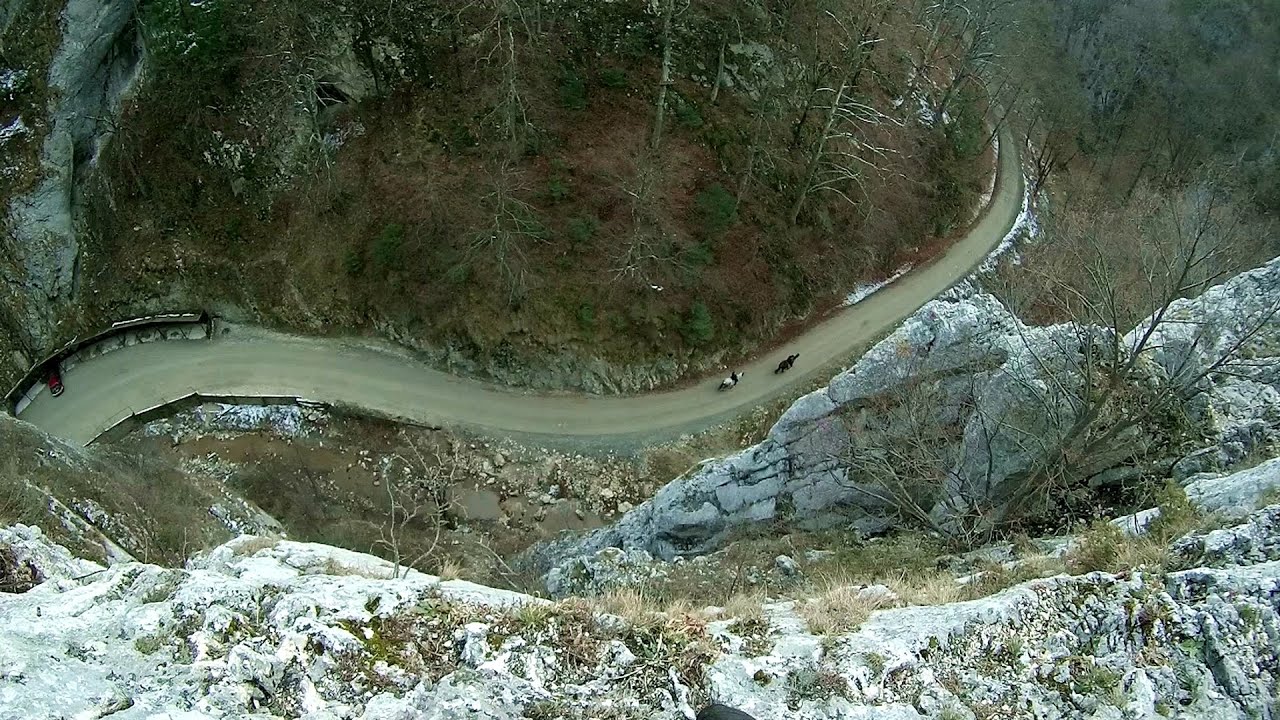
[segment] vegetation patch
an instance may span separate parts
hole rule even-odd
[[[788,706],[794,710],[798,710],[804,701],[822,702],[833,697],[849,697],[848,681],[835,670],[814,663],[812,667],[792,669],[787,678]]]
[[[1067,566],[1076,573],[1101,571],[1114,573],[1134,569],[1143,568],[1159,572],[1172,568],[1169,549],[1173,541],[1191,532],[1213,529],[1222,525],[1219,519],[1205,515],[1189,502],[1183,489],[1175,483],[1169,483],[1162,492],[1159,517],[1151,521],[1142,533],[1131,535],[1125,533],[1110,522],[1099,520],[1080,535],[1067,558]]]
[[[191,553],[225,542],[232,536],[208,509],[225,498],[224,491],[213,485],[193,480],[159,458],[121,448],[95,447],[78,463],[65,456],[66,450],[35,429],[0,415],[0,446],[5,447],[5,457],[0,459],[0,523],[20,522],[37,526],[82,558],[105,560],[101,539],[92,528],[99,528],[105,536],[142,561],[181,565]],[[82,531],[66,525],[64,516],[81,516]]]
[[[24,593],[41,583],[44,579],[38,568],[28,562],[19,561],[12,548],[0,545],[0,593]]]
[[[894,7],[876,27],[883,36],[869,45],[877,73],[858,73],[824,11],[791,12],[695,3],[675,16],[673,34],[664,41],[660,17],[636,4],[570,2],[543,8],[534,22],[510,3],[456,6],[432,0],[354,8],[312,0],[285,0],[265,6],[213,0],[188,8],[180,3],[147,3],[139,12],[150,61],[142,84],[125,108],[100,164],[106,191],[88,200],[83,324],[101,323],[136,303],[137,289],[168,280],[175,262],[183,267],[179,291],[193,303],[232,304],[271,325],[342,332],[383,330],[416,347],[445,350],[468,366],[517,379],[549,354],[627,364],[668,363],[692,368],[721,352],[740,357],[907,253],[933,242],[934,214],[974,205],[985,160],[946,158],[952,191],[944,197],[933,188],[935,149],[958,145],[894,104],[873,75],[907,78],[919,20],[905,7]],[[827,122],[825,91],[790,80],[775,88],[778,67],[803,66],[821,89],[846,76],[891,121],[870,119],[878,153],[853,143],[853,126]],[[743,66],[742,82],[720,83],[711,102],[706,88],[689,78],[698,64],[715,66],[731,26],[737,42],[769,45],[774,67]],[[670,84],[661,86],[662,44],[676,42]],[[841,0],[826,10],[852,21],[861,6]],[[826,175],[832,163],[854,163],[858,173]],[[354,61],[337,67],[326,59],[347,50]],[[593,306],[598,322],[581,321],[582,305]],[[655,106],[659,87],[666,88],[663,112]]]
[[[488,652],[517,652],[534,645],[554,649],[556,657],[555,682],[583,684],[600,676],[601,671],[622,672],[617,687],[636,693],[665,683],[672,668],[689,687],[700,687],[705,669],[717,653],[702,619],[686,613],[647,614],[632,621],[611,622],[599,607],[580,601],[496,609],[454,603],[432,596],[411,609],[388,617],[376,616],[367,623],[347,623],[345,628],[363,644],[364,651],[343,661],[348,674],[372,687],[384,687],[407,675],[386,672],[388,668],[400,669],[413,678],[424,677],[434,681],[465,668],[461,663],[455,632],[473,623],[483,624]],[[622,642],[636,659],[626,668],[614,667],[605,651],[611,641]],[[506,640],[518,637],[527,642],[508,645]]]

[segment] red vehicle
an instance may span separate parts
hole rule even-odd
[[[52,396],[57,397],[61,395],[65,389],[58,370],[54,369],[49,375],[47,379],[47,385]]]

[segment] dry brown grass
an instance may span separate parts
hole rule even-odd
[[[761,593],[734,596],[725,607],[723,614],[726,618],[732,618],[733,622],[728,626],[728,630],[741,638],[743,652],[750,656],[760,656],[769,653],[773,647],[774,628],[763,608],[767,598]]]
[[[764,618],[763,608],[767,599],[763,593],[756,592],[736,595],[725,604],[723,615],[728,618],[732,618],[742,621],[753,621]]]
[[[699,461],[703,457],[698,450],[687,447],[678,447],[673,445],[652,449],[645,454],[642,464],[642,473],[651,487],[659,487],[683,475],[693,469]]]
[[[234,542],[232,550],[235,557],[252,556],[262,550],[276,547],[279,543],[279,539],[259,536],[246,536],[240,538]]]
[[[1171,561],[1169,550],[1173,541],[1189,533],[1221,528],[1221,519],[1212,515],[1207,515],[1189,502],[1182,487],[1170,484],[1158,495],[1160,515],[1150,523],[1141,535],[1127,535],[1108,521],[1097,521],[1079,537],[1067,556],[1067,566],[1072,572],[1081,573],[1100,571],[1115,573],[1140,568],[1160,570],[1167,568]]]
[[[953,572],[917,567],[892,573],[877,571],[863,565],[857,565],[845,570],[835,570],[819,575],[794,595],[800,598],[796,610],[807,623],[811,632],[822,635],[839,634],[854,630],[876,610],[901,606],[933,606],[982,598],[1027,581],[1061,574],[1067,568],[1061,559],[1041,554],[1024,558],[1008,567],[999,563],[990,563],[973,572],[965,583]],[[861,589],[874,584],[883,584],[896,595],[897,599],[860,595]]]
[[[842,634],[856,630],[875,610],[894,606],[898,604],[890,598],[879,595],[863,593],[864,587],[848,577],[828,576],[819,579],[815,584],[817,591],[815,595],[797,604],[796,611],[802,617],[813,634],[824,635]]]
[[[1038,555],[1022,559],[1010,566],[999,564],[990,564],[974,575],[968,583],[963,586],[966,595],[963,600],[975,599],[994,594],[1013,586],[1032,580],[1049,577],[1065,573],[1068,569],[1063,559],[1045,555]]]
[[[631,588],[615,588],[591,600],[590,604],[597,611],[617,616],[633,624],[644,624],[652,620],[654,616],[662,611],[662,607],[642,591]]]
[[[83,557],[102,558],[102,547],[97,537],[70,530],[49,510],[48,497],[56,498],[69,508],[93,503],[99,507],[110,521],[99,523],[85,521],[141,561],[181,565],[191,553],[229,541],[231,534],[208,510],[224,497],[222,488],[188,476],[167,460],[135,449],[108,446],[74,449],[56,442],[30,426],[0,414],[0,521],[33,523]]]
[[[442,560],[435,574],[442,580],[449,581],[462,579],[465,569],[462,563],[452,558],[447,558]]]
[[[1127,535],[1107,521],[1098,521],[1081,536],[1068,554],[1067,567],[1074,573],[1085,573],[1099,571],[1114,573],[1139,568],[1149,568],[1156,569],[1165,567],[1169,561],[1169,538],[1162,533],[1150,531],[1141,535]]]
[[[910,575],[905,575],[898,579],[890,579],[883,582],[901,599],[903,605],[940,605],[969,599],[965,587],[957,582],[954,574],[940,571],[929,573]]]

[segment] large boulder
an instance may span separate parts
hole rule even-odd
[[[1183,459],[1173,469],[1180,480],[1199,472],[1224,470],[1275,443],[1280,425],[1280,297],[1280,258],[1210,289],[1196,298],[1175,301],[1147,344],[1149,359],[1160,377],[1192,384],[1195,392],[1185,407],[1192,420],[1204,428],[1211,442],[1204,449]],[[1124,342],[1133,347],[1149,325],[1145,322],[1127,335]]]
[[[1262,463],[1256,466],[1224,477],[1212,474],[1196,476],[1184,487],[1189,500],[1204,511],[1230,518],[1241,518],[1253,511],[1261,501],[1280,492],[1280,457]]]

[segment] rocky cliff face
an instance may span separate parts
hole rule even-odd
[[[278,523],[223,484],[204,483],[179,471],[176,467],[130,452],[101,447],[89,448],[72,447],[25,423],[0,412],[0,523],[17,522],[44,526],[51,537],[89,559],[117,561],[141,558],[162,560],[186,557],[191,547],[210,547],[244,532],[268,534],[280,531]]]
[[[944,434],[930,438],[943,448],[937,455],[953,485],[995,501],[1053,446],[1053,439],[1067,431],[1072,418],[1069,403],[1080,394],[1079,348],[1091,336],[1105,339],[1106,331],[1073,326],[1027,327],[992,297],[963,287],[928,304],[824,388],[801,398],[782,416],[762,443],[727,458],[709,461],[670,484],[608,529],[536,548],[530,559],[544,569],[567,557],[589,555],[608,546],[643,550],[665,559],[714,550],[735,529],[761,522],[781,522],[804,529],[852,525],[868,530],[886,527],[889,515],[876,487],[851,471],[863,459],[881,450],[918,442],[922,421],[944,428]],[[1273,315],[1280,286],[1280,259],[1209,290],[1203,297],[1175,302],[1144,355],[1143,363],[1153,380],[1181,372],[1193,377],[1229,349],[1239,349],[1237,360],[1221,374],[1196,383],[1184,409],[1201,438],[1200,449],[1186,457],[1162,459],[1178,478],[1229,466],[1276,441],[1280,427],[1280,320]],[[1096,458],[1090,482],[1105,483],[1130,471],[1124,457]],[[1141,326],[1122,341],[1133,344]],[[939,505],[952,510],[945,496]],[[1262,320],[1261,332],[1249,331]]]
[[[122,100],[140,71],[143,51],[132,0],[68,0],[61,14],[61,41],[47,73],[47,117],[27,119],[46,128],[33,190],[12,199],[6,212],[3,252],[13,267],[4,273],[15,332],[24,333],[30,347],[43,348],[55,339],[54,324],[76,290],[81,240],[80,196],[111,131]]]
[[[411,573],[399,578],[384,560],[324,546],[243,537],[172,569],[130,562],[106,568],[75,558],[30,526],[0,530],[0,572],[17,567],[25,578],[18,594],[0,594],[0,718],[106,717],[265,718],[355,719],[680,718],[707,697],[742,708],[761,720],[837,718],[1276,718],[1280,632],[1280,505],[1250,515],[1243,524],[1174,543],[1175,572],[1061,576],[1024,584],[985,599],[948,605],[878,610],[853,633],[820,637],[810,633],[791,602],[767,604],[751,629],[713,609],[709,615],[627,621],[575,603],[550,604],[527,596]]]

